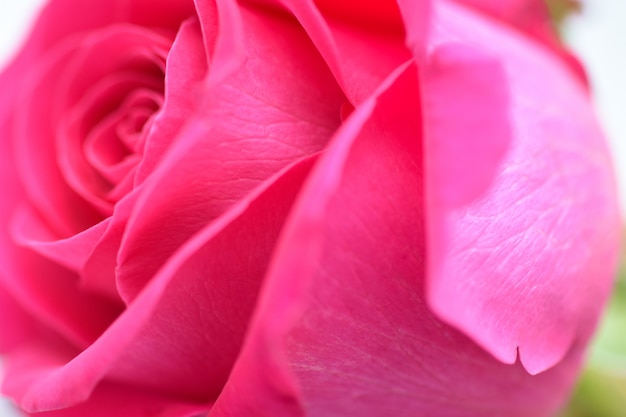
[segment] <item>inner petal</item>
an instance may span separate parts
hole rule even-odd
[[[120,107],[99,123],[88,134],[83,146],[86,161],[104,178],[111,183],[112,188],[123,179],[136,164],[141,154],[143,143],[143,131],[147,121],[155,114],[162,102],[162,98],[159,93],[146,89],[138,89],[126,98]]]
[[[110,215],[112,208],[111,203],[104,196],[119,179],[104,175],[94,168],[105,164],[101,157],[91,162],[85,152],[85,143],[93,143],[96,139],[90,139],[90,132],[95,137],[107,137],[111,153],[108,158],[115,156],[122,157],[123,149],[115,144],[115,126],[110,126],[111,134],[107,134],[106,126],[117,120],[123,119],[124,114],[132,104],[132,100],[125,101],[129,91],[142,90],[160,91],[163,82],[155,77],[133,72],[119,72],[108,75],[91,88],[87,93],[67,114],[65,120],[61,123],[57,136],[57,157],[59,167],[66,181],[76,192],[106,215]]]

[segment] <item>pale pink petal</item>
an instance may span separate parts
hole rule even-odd
[[[548,417],[562,403],[569,391],[583,352],[578,346],[558,367],[536,377],[529,375],[520,364],[504,365],[455,329],[442,323],[431,313],[424,298],[425,253],[422,202],[422,159],[417,77],[415,66],[409,65],[396,72],[377,99],[368,100],[354,112],[335,137],[308,180],[285,227],[241,355],[224,390],[209,415],[213,417],[285,416],[472,416]]]
[[[494,165],[495,157],[485,157],[485,146],[493,147],[507,138],[492,128],[503,125],[502,111],[506,111],[512,134],[509,149],[493,173],[491,185],[474,201],[451,201],[446,194],[453,190],[462,195],[469,184],[454,177],[439,177],[445,184],[435,182],[427,174],[428,299],[437,315],[466,334],[503,362],[514,363],[518,356],[526,369],[533,375],[555,366],[565,357],[573,344],[586,342],[595,325],[612,283],[619,239],[620,222],[608,150],[583,86],[559,60],[525,38],[459,7],[441,3],[435,15],[433,41],[434,45],[450,43],[483,50],[502,64],[506,81],[496,72],[490,71],[494,89],[508,90],[510,104],[499,111],[491,88],[483,87],[480,99],[484,101],[473,106],[466,101],[466,108],[445,115],[447,124],[457,115],[493,106],[492,123],[474,127],[466,137],[481,153],[468,152],[466,162],[457,159],[464,169],[479,163]],[[448,162],[427,153],[425,160],[431,164],[427,172],[448,171]],[[434,83],[431,95],[446,94],[449,102],[466,99]],[[437,137],[428,138],[428,127],[435,121],[426,119],[426,143],[441,140]],[[460,91],[467,93],[469,87],[461,81]],[[472,70],[463,75],[472,76]]]
[[[327,69],[304,33],[293,22],[258,14],[244,8],[241,13],[245,59],[238,63],[241,67],[233,66],[227,55],[220,55],[219,39],[208,80],[203,106],[178,136],[166,158],[161,162],[138,199],[128,223],[119,253],[116,272],[118,287],[124,300],[131,301],[174,250],[200,228],[222,214],[237,201],[269,177],[293,161],[321,150],[340,121],[340,106],[344,98]],[[220,65],[230,66],[237,71],[228,74]],[[214,71],[223,78],[217,83],[214,78]],[[232,38],[223,38],[223,42],[231,42]]]
[[[458,3],[466,5],[489,14],[511,24],[529,24],[532,19],[540,20],[544,23],[550,23],[550,18],[546,0],[453,0]]]
[[[534,40],[542,44],[563,60],[580,80],[587,86],[588,81],[585,69],[575,56],[565,47],[559,38],[556,27],[553,23],[550,15],[547,0],[454,0],[457,2],[466,5],[511,25]]]
[[[460,206],[481,196],[490,185],[496,172],[501,166],[501,161],[511,142],[512,130],[508,116],[511,110],[508,81],[502,64],[494,57],[472,46],[452,42],[436,45],[429,55],[422,71],[423,122],[425,155],[424,159],[425,177],[428,181],[426,190],[428,214],[436,215],[441,205]]]

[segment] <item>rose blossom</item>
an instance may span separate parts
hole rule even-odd
[[[124,0],[98,1],[49,0],[21,53],[0,77],[0,217],[0,346],[7,364],[3,389],[25,412],[54,416],[501,416],[550,416],[566,399],[612,282],[619,237],[619,218],[609,155],[590,104],[582,68],[558,43],[540,0],[395,1],[265,0]]]

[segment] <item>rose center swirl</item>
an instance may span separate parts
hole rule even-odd
[[[114,205],[134,187],[134,171],[142,158],[144,146],[154,116],[163,105],[165,64],[172,40],[163,34],[128,25],[93,33],[77,47],[68,63],[68,81],[60,85],[63,116],[57,128],[56,141],[58,166],[65,180],[70,187],[104,216],[111,216]]]

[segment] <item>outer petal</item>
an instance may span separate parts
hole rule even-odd
[[[18,172],[13,181],[21,181],[30,201],[39,212],[46,216],[46,221],[57,236],[66,237],[79,232],[101,220],[101,215],[66,184],[57,164],[53,115],[59,113],[59,100],[56,100],[58,85],[56,81],[60,78],[68,60],[72,59],[74,50],[81,41],[76,37],[58,46],[37,63],[31,71],[23,74],[19,80],[12,80],[22,87],[13,104],[25,112],[16,112],[12,118],[10,128],[3,140],[13,140],[15,149],[14,156]],[[13,108],[7,108],[7,112],[13,112]],[[38,119],[38,123],[31,122]]]
[[[5,353],[10,351],[14,348],[24,344],[36,331],[38,327],[36,322],[18,305],[16,301],[4,288],[0,287],[0,352]]]
[[[500,19],[506,22],[526,28],[526,26],[550,24],[550,20],[549,11],[545,0],[454,0],[457,2],[471,7]]]
[[[177,29],[181,21],[194,14],[194,5],[192,0],[127,0],[95,1],[87,3],[78,3],[72,0],[49,0],[45,6],[33,27],[33,31],[13,66],[18,73],[17,66],[22,69],[44,52],[73,34],[96,29],[115,23],[131,23],[143,26],[158,27],[173,30]]]
[[[437,204],[430,210],[435,216],[440,205],[463,205],[482,195],[492,181],[495,173],[500,167],[501,160],[510,145],[512,133],[509,117],[511,107],[506,76],[503,67],[495,57],[467,45],[452,42],[435,46],[424,65],[422,93],[424,105],[423,115],[424,145],[426,153],[424,160],[428,184],[426,191],[428,196],[427,205]]]
[[[500,363],[460,333],[440,322],[429,310],[423,296],[425,253],[422,218],[422,188],[419,107],[415,67],[410,65],[396,72],[376,102],[370,99],[358,108],[338,133],[308,181],[285,228],[245,347],[228,383],[209,416],[405,416],[548,416],[562,402],[572,381],[582,352],[576,348],[560,366],[537,377],[530,376],[519,364],[510,366]]]
[[[216,397],[222,388],[240,348],[272,250],[287,213],[314,159],[307,158],[279,173],[234,206],[229,212],[201,230],[177,250],[149,284],[107,330],[79,354],[64,344],[35,344],[31,350],[23,346],[8,356],[6,380],[3,389],[27,411],[36,412],[68,407],[87,400],[98,383],[105,380],[201,403],[207,403]]]
[[[206,404],[196,404],[179,400],[148,392],[121,384],[103,383],[96,389],[91,397],[85,402],[69,408],[39,413],[30,414],[34,417],[108,417],[112,416],[121,417],[136,417],[140,416],[159,417],[199,417],[205,415],[210,406]]]
[[[451,201],[445,195],[451,188],[462,194],[468,184],[450,177],[447,184],[438,184],[427,174],[427,224],[429,256],[428,299],[435,313],[464,332],[499,359],[512,364],[518,355],[525,368],[532,374],[544,371],[563,359],[573,344],[586,341],[594,327],[612,283],[618,249],[620,224],[610,160],[605,143],[583,88],[558,59],[517,34],[495,25],[463,9],[442,2],[436,10],[433,45],[449,42],[480,47],[501,62],[507,80],[493,76],[494,87],[509,90],[511,104],[507,109],[512,138],[509,150],[494,171],[491,185],[473,202]],[[497,139],[495,130],[484,136],[487,120],[466,138],[480,146]],[[442,161],[434,161],[427,146],[426,160],[431,162],[431,173]],[[502,113],[494,110],[492,124],[503,124]],[[467,167],[482,157],[468,153]],[[447,94],[437,88],[429,94]],[[451,91],[448,100],[458,100]],[[425,120],[426,126],[437,121]],[[440,140],[435,136],[426,142]]]
[[[455,0],[456,2],[464,4],[513,26],[536,41],[541,43],[565,62],[579,79],[587,86],[588,80],[585,70],[576,57],[569,52],[559,39],[556,29],[553,25],[546,0]]]
[[[128,218],[146,179],[152,173],[183,126],[198,108],[201,101],[200,87],[207,73],[207,57],[197,21],[189,20],[181,26],[167,58],[165,77],[165,100],[162,109],[155,115],[154,122],[148,133],[142,159],[136,173],[135,184],[136,188],[116,205],[109,224],[87,261],[82,276],[82,282],[86,288],[99,291],[113,298],[120,298],[114,277],[118,251]],[[202,17],[208,18],[206,11]]]
[[[64,268],[34,254],[29,250],[15,245],[10,227],[12,217],[19,203],[23,198],[23,192],[17,180],[18,176],[13,158],[14,150],[7,134],[10,129],[10,100],[0,100],[0,132],[2,132],[0,143],[0,182],[3,188],[3,194],[0,202],[0,284],[5,292],[34,317],[71,341],[77,346],[85,346],[95,339],[119,312],[117,307],[95,296],[80,294],[76,286],[75,276]],[[6,72],[0,81],[4,85],[12,86],[10,76]],[[12,89],[8,88],[8,97],[11,98]],[[53,275],[55,279],[49,279]]]

